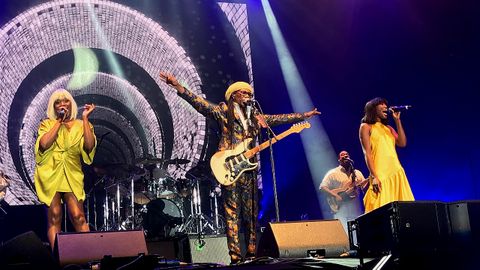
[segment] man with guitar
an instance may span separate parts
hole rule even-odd
[[[273,126],[279,124],[296,123],[321,113],[314,109],[308,112],[276,115],[267,115],[261,114],[252,106],[253,94],[253,88],[247,82],[236,82],[229,86],[225,94],[226,103],[213,104],[191,92],[180,84],[174,76],[161,72],[160,78],[176,89],[179,96],[185,100],[200,113],[217,121],[222,135],[218,146],[219,150],[214,156],[220,157],[211,161],[211,166],[217,179],[222,185],[222,191],[224,202],[228,247],[232,265],[242,260],[239,239],[239,225],[245,226],[246,241],[248,244],[246,258],[255,258],[256,244],[257,200],[257,170],[258,165],[255,155],[245,155],[241,154],[255,146],[255,140],[260,131],[261,127]],[[233,149],[244,149],[238,153],[233,150],[232,155],[226,154]],[[215,171],[222,171],[226,174],[225,178]],[[222,160],[221,164],[215,164],[217,160]]]
[[[363,213],[361,207],[359,196],[360,189],[364,189],[368,182],[364,177],[361,171],[354,169],[353,162],[349,157],[349,153],[346,151],[341,151],[338,156],[339,166],[328,171],[324,177],[320,185],[320,190],[324,192],[327,196],[326,200],[335,219],[339,219],[347,233],[347,221],[354,219]]]

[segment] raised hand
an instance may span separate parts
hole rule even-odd
[[[307,119],[315,115],[319,115],[322,113],[318,111],[317,112],[317,108],[315,108],[312,110],[304,113],[305,118],[307,118]]]
[[[92,113],[95,108],[95,106],[92,102],[92,104],[86,104],[84,105],[84,109],[82,114],[82,118],[87,119],[88,119],[89,115]]]
[[[169,85],[173,86],[179,93],[183,93],[185,92],[185,88],[179,83],[175,76],[172,75],[164,72],[160,72],[159,77],[163,80]]]
[[[175,76],[172,75],[164,72],[160,72],[160,78],[166,82],[166,83],[175,87],[176,86],[179,84]]]
[[[401,111],[392,111],[392,116],[395,120],[399,120],[400,118]]]

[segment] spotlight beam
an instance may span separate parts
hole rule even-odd
[[[276,19],[274,15],[268,0],[261,0],[266,17],[268,26],[272,35],[273,40],[280,64],[281,69],[289,96],[292,106],[295,111],[301,112],[308,111],[314,108],[313,103],[298,70],[291,54],[287,46]],[[309,120],[312,126],[310,130],[305,131],[300,134],[302,142],[305,152],[310,172],[314,182],[315,187],[319,187],[321,181],[325,173],[330,169],[336,166],[336,155],[321,122],[320,117],[315,117]],[[321,195],[317,188],[317,198]]]

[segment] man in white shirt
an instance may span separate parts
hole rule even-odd
[[[347,225],[347,221],[352,220],[356,218],[363,213],[361,206],[361,202],[359,194],[363,188],[367,185],[368,181],[359,170],[354,169],[353,160],[351,160],[347,151],[341,151],[338,156],[339,166],[328,171],[324,177],[320,185],[320,189],[326,196],[326,200],[335,219],[339,219],[346,232],[348,232]]]

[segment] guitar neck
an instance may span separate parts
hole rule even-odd
[[[252,158],[255,154],[263,150],[273,144],[277,142],[291,134],[292,132],[291,130],[287,130],[278,135],[270,140],[268,140],[249,150],[245,152],[244,156],[248,159]]]

